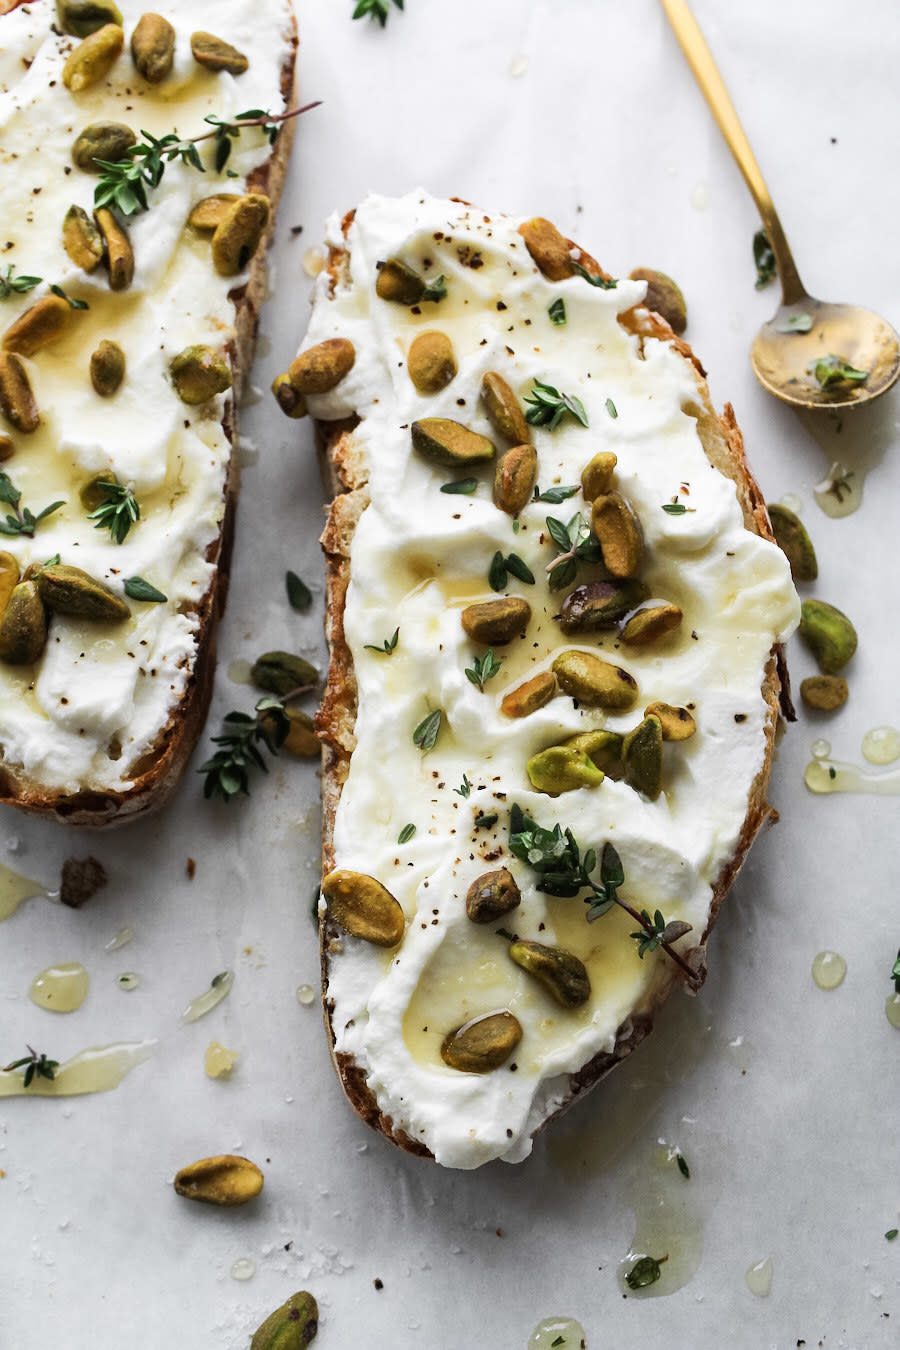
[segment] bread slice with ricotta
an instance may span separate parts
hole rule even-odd
[[[527,1156],[536,1132],[601,1078],[648,1034],[657,1010],[674,987],[702,984],[710,927],[757,831],[771,814],[766,795],[780,695],[780,644],[797,622],[799,605],[730,409],[716,416],[700,364],[659,315],[642,308],[646,284],[613,277],[545,220],[523,221],[417,191],[397,200],[374,196],[328,230],[329,264],[318,283],[310,329],[289,374],[317,422],[333,499],[325,532],[331,665],[318,725],[325,747],[321,944],[324,1005],[334,1064],[355,1111],[402,1148],[459,1169]]]
[[[32,514],[61,501],[34,529],[0,538],[5,576],[34,580],[47,627],[40,650],[14,641],[36,616],[0,629],[0,801],[78,825],[100,825],[130,819],[162,803],[187,763],[205,719],[214,671],[216,626],[225,602],[237,488],[237,411],[243,377],[249,370],[264,287],[265,258],[290,151],[293,121],[285,121],[273,146],[261,127],[248,127],[232,140],[227,165],[216,161],[216,140],[197,142],[203,172],[178,158],[166,162],[159,185],[145,187],[148,209],[128,214],[114,208],[98,238],[94,206],[100,169],[90,155],[118,161],[130,135],[199,137],[212,130],[208,116],[227,121],[250,109],[280,115],[292,107],[296,33],[290,0],[166,3],[152,13],[134,1],[35,0],[0,17],[0,122],[5,155],[19,166],[0,180],[4,273],[41,282],[4,300],[1,319],[0,426],[7,479]],[[256,227],[229,257],[225,232],[215,239],[212,222],[187,223],[198,204],[216,193],[256,202]],[[103,504],[114,506],[129,494],[139,513],[119,539]],[[197,374],[196,351],[216,377],[208,386],[189,388],[177,373]],[[34,322],[34,306],[51,319],[50,329]],[[31,399],[31,416],[21,420],[21,398]]]

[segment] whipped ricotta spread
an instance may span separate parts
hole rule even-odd
[[[349,254],[336,282],[321,276],[305,348],[337,336],[353,341],[356,364],[334,391],[308,400],[317,419],[361,418],[352,438],[369,497],[354,535],[344,623],[358,685],[356,740],[334,821],[335,866],[374,876],[399,900],[408,921],[403,942],[389,952],[347,935],[332,949],[327,989],[336,1050],[354,1057],[383,1113],[446,1165],[469,1169],[497,1157],[516,1162],[530,1153],[532,1134],[569,1093],[569,1075],[616,1045],[617,1031],[650,1003],[670,958],[661,949],[640,959],[630,916],[617,907],[589,926],[582,897],[558,899],[536,890],[537,874],[509,851],[510,805],[515,802],[542,826],[570,828],[583,851],[613,841],[626,873],[620,894],[635,907],[693,925],[681,949],[697,945],[707,926],[714,885],[736,850],[753,781],[764,764],[769,711],[760,688],[773,643],[787,637],[799,618],[786,559],[774,545],[746,530],[734,483],[710,466],[697,432],[697,375],[668,341],[630,334],[617,317],[643,299],[645,283],[621,280],[611,289],[594,288],[579,276],[548,282],[532,261],[514,220],[418,191],[396,200],[372,195],[359,208],[345,238],[335,218],[328,241]],[[533,427],[540,489],[579,484],[583,467],[600,450],[617,455],[616,484],[643,522],[649,592],[682,607],[680,632],[651,647],[624,647],[614,631],[565,638],[556,619],[565,592],[548,589],[546,567],[557,553],[546,520],[591,511],[580,492],[558,505],[533,500],[514,521],[492,502],[493,464],[455,471],[428,463],[411,446],[410,424],[424,417],[451,418],[505,446],[492,429],[479,396],[484,374],[500,373],[522,401],[537,379],[581,400],[589,426],[568,415],[555,429]],[[533,790],[525,767],[530,755],[595,727],[627,732],[655,700],[693,708],[698,730],[690,740],[666,746],[662,794],[654,801],[613,779],[553,796]],[[561,694],[525,718],[503,716],[501,698],[550,664],[561,648],[591,651],[627,669],[639,684],[639,702],[627,713],[588,708]],[[504,593],[527,598],[533,613],[525,634],[495,652],[504,662],[481,692],[464,673],[485,650],[465,636],[459,615],[466,605],[496,598],[487,575],[495,552],[519,554],[537,580],[530,586],[509,575]],[[503,926],[518,936],[575,952],[588,969],[593,993],[579,1009],[565,1010],[507,955]],[[524,1033],[509,1061],[490,1073],[459,1072],[440,1057],[443,1037],[473,1019],[496,1010],[512,1011]],[[417,394],[405,364],[415,334],[435,328],[451,338],[459,372],[441,393]],[[476,876],[508,866],[522,891],[521,906],[493,924],[475,924],[466,917],[465,895]],[[409,307],[376,297],[378,265],[395,257],[428,279],[444,276],[447,298]],[[414,728],[438,708],[443,716],[435,745],[425,752],[413,743]],[[440,485],[473,472],[480,482],[472,495],[446,494]],[[566,324],[554,325],[547,309],[562,297]],[[391,655],[374,650],[400,629]],[[681,515],[661,509],[674,499],[689,508]],[[497,813],[494,825],[477,827],[478,817]]]
[[[26,436],[0,422],[14,443],[15,455],[2,465],[32,513],[61,498],[66,505],[38,525],[34,536],[0,537],[0,548],[13,553],[22,569],[57,555],[122,593],[125,579],[138,575],[168,597],[164,604],[130,600],[131,620],[111,626],[53,617],[45,653],[35,666],[0,665],[0,740],[3,762],[51,791],[126,790],[185,691],[198,649],[197,607],[210,586],[214,567],[206,558],[218,539],[231,446],[222,424],[235,390],[193,408],[179,401],[167,371],[173,356],[193,344],[209,345],[227,357],[236,315],[229,293],[248,278],[218,276],[210,259],[209,237],[184,227],[194,203],[216,191],[239,193],[272,151],[261,130],[249,129],[233,142],[227,175],[213,171],[211,141],[200,146],[206,172],[169,162],[160,186],[150,192],[150,210],[126,220],[136,264],[130,288],[111,293],[104,265],[89,275],[70,261],[62,242],[63,218],[74,203],[91,215],[96,177],[72,164],[72,143],[86,125],[99,121],[125,122],[135,133],[201,135],[209,113],[225,119],[250,108],[284,112],[280,82],[290,36],[289,0],[201,0],[153,5],[176,29],[174,67],[164,82],[150,86],[137,74],[128,48],[145,3],[119,0],[126,45],[107,78],[74,95],[62,82],[62,67],[79,39],[60,33],[52,0],[35,0],[0,18],[0,270],[43,278],[40,287],[0,300],[1,331],[56,285],[90,307],[73,313],[65,336],[24,361],[42,419],[36,432]],[[119,546],[88,517],[78,492],[93,476],[111,472],[134,491],[142,517]],[[196,30],[212,31],[242,51],[250,62],[245,74],[211,73],[193,61],[189,37]],[[113,398],[98,397],[89,378],[90,355],[104,338],[118,342],[127,357],[126,378]]]

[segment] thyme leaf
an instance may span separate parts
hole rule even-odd
[[[472,785],[466,773],[464,772],[462,781],[459,788],[453,790],[455,794],[465,799],[470,797]]]
[[[380,646],[372,644],[364,644],[364,649],[373,651],[378,654],[392,655],[398,645],[399,635],[399,626],[389,639],[385,639]]]
[[[552,323],[557,326],[564,326],[567,322],[567,317],[565,303],[563,297],[557,297],[548,308],[548,315]]]
[[[126,579],[124,583],[124,592],[129,598],[150,603],[165,603],[168,597],[140,576],[134,576]]]
[[[670,515],[682,515],[687,513],[688,508],[682,503],[672,502],[662,504],[662,509]]]
[[[607,278],[603,276],[589,273],[580,263],[573,261],[572,265],[575,273],[592,286],[596,288],[605,289],[613,289],[617,287],[617,281],[611,278]]]
[[[397,843],[402,845],[410,841],[415,834],[417,828],[415,824],[410,822],[404,825],[398,836]]]
[[[474,658],[473,666],[465,669],[465,673],[470,682],[483,692],[485,683],[498,673],[504,658],[496,658],[492,649],[490,647],[483,656]]]
[[[2,1072],[11,1072],[25,1066],[23,1082],[24,1087],[28,1088],[36,1077],[42,1077],[52,1081],[55,1077],[59,1062],[47,1058],[45,1054],[37,1052],[28,1044],[29,1054],[14,1061],[2,1067]]]
[[[757,270],[756,289],[761,289],[770,283],[777,274],[777,266],[775,256],[765,230],[761,228],[754,233],[752,245],[754,262]]]
[[[533,500],[545,502],[549,504],[559,504],[575,495],[579,489],[579,485],[563,485],[551,488],[541,492],[538,484],[535,485]]]
[[[355,20],[367,17],[376,21],[384,28],[390,13],[389,0],[357,0],[352,17]],[[393,0],[394,5],[400,10],[404,10],[404,0]]]
[[[56,501],[43,508],[36,516],[28,507],[20,508],[21,492],[16,488],[7,474],[0,470],[0,502],[12,506],[12,513],[7,513],[4,521],[0,521],[0,534],[11,536],[33,536],[38,524],[65,504],[63,500]]]
[[[891,974],[894,984],[895,993],[900,994],[900,950],[898,950],[897,957],[892,967]]]
[[[635,1290],[646,1287],[655,1283],[661,1278],[661,1264],[668,1260],[668,1255],[657,1259],[648,1255],[637,1260],[635,1264],[625,1276],[625,1282],[630,1289]]]
[[[558,550],[557,556],[546,567],[551,591],[561,589],[575,579],[579,562],[596,563],[602,561],[602,551],[599,542],[592,537],[590,528],[585,517],[581,512],[576,512],[566,524],[558,518],[550,516],[545,518],[547,529]]]
[[[444,275],[440,275],[432,282],[426,286],[422,296],[422,301],[438,302],[447,297],[447,287]]]
[[[432,749],[436,742],[441,726],[443,714],[442,709],[436,709],[430,713],[418,724],[413,733],[413,743],[424,752]]]
[[[857,385],[865,383],[869,376],[869,371],[855,368],[841,357],[830,353],[828,356],[811,364],[808,369],[822,389],[828,389],[838,385]]]
[[[525,396],[524,402],[529,405],[525,413],[525,419],[530,425],[547,426],[552,432],[566,415],[570,415],[584,427],[589,427],[588,419],[583,405],[577,397],[562,393],[553,386],[535,378],[530,394]]]
[[[450,481],[445,483],[440,486],[440,492],[451,495],[471,495],[476,491],[478,484],[477,478],[473,477]]]
[[[305,612],[312,604],[312,593],[304,581],[295,573],[289,570],[285,575],[285,584],[289,603],[292,609],[299,612]]]
[[[509,574],[526,584],[535,585],[536,580],[532,571],[519,555],[512,553],[505,556],[499,550],[494,553],[490,566],[488,576],[489,584],[493,590],[499,592],[506,588]]]
[[[495,824],[498,819],[498,812],[491,812],[482,814],[475,818],[474,829],[483,828],[487,828]]]
[[[25,294],[43,282],[41,277],[23,275],[13,276],[15,269],[13,265],[8,265],[5,274],[0,273],[0,301],[5,300],[15,294]]]

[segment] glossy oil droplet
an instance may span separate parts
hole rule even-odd
[[[126,945],[134,939],[134,931],[130,927],[126,926],[119,929],[113,937],[104,946],[104,951],[111,952],[118,950]]]
[[[862,742],[862,754],[870,763],[883,765],[892,763],[900,757],[900,731],[890,726],[882,726],[869,730],[864,736]]]
[[[851,514],[857,510],[862,501],[862,479],[858,471],[849,470],[841,463],[833,462],[823,480],[814,487],[813,494],[816,502],[826,515],[833,518],[838,518]]]
[[[117,986],[122,990],[126,992],[130,992],[138,988],[141,982],[140,977],[136,972],[128,971],[121,974],[116,977]]]
[[[550,1317],[543,1320],[536,1326],[527,1343],[527,1350],[580,1350],[584,1350],[587,1344],[584,1330],[580,1323],[574,1319],[561,1317]]]
[[[52,893],[40,884],[22,875],[3,864],[0,864],[0,921],[10,918],[24,901],[37,896],[50,897]]]
[[[314,1002],[316,995],[315,989],[310,984],[303,984],[297,987],[296,994],[297,1002],[304,1006],[308,1006]]]
[[[752,1264],[745,1273],[745,1279],[747,1286],[753,1294],[759,1297],[767,1297],[771,1290],[773,1274],[773,1264],[769,1257]]]
[[[829,742],[823,739],[817,739],[812,743],[811,751],[813,758],[819,760],[826,759],[830,756],[831,750],[831,746]]]
[[[182,1015],[182,1022],[191,1023],[211,1012],[228,994],[232,986],[234,977],[232,971],[222,971],[214,977],[209,988],[189,1002]]]
[[[233,1279],[240,1281],[246,1281],[250,1279],[254,1276],[256,1269],[255,1261],[250,1258],[240,1258],[231,1265],[230,1274]]]
[[[207,1047],[204,1058],[204,1068],[207,1076],[213,1079],[227,1079],[231,1077],[234,1066],[239,1057],[238,1052],[226,1048],[216,1041],[212,1041]]]
[[[786,493],[780,500],[781,505],[795,514],[800,515],[802,511],[802,500],[797,494],[791,493]]]
[[[691,1280],[699,1267],[703,1250],[703,1220],[695,1192],[678,1169],[673,1151],[662,1141],[651,1149],[633,1173],[630,1196],[635,1212],[635,1233],[626,1256],[619,1263],[617,1277],[621,1293],[630,1298],[660,1297],[676,1292]],[[635,1289],[629,1287],[626,1278],[640,1259],[650,1257],[659,1262],[659,1279]]]
[[[510,75],[515,78],[519,77],[525,74],[529,67],[529,57],[525,54],[520,54],[513,58],[510,67]]]
[[[55,964],[40,972],[33,980],[29,990],[29,997],[36,1005],[51,1011],[62,1013],[74,1011],[81,1007],[87,995],[89,987],[89,975],[84,966],[77,962]]]
[[[812,963],[811,971],[814,982],[821,990],[832,990],[838,987],[843,981],[846,975],[847,967],[846,961],[838,953],[828,950],[823,950],[816,955]]]
[[[890,1024],[895,1028],[900,1029],[900,993],[895,992],[888,997],[885,1002],[885,1014]]]
[[[320,246],[313,246],[306,250],[303,257],[303,269],[307,276],[311,278],[315,278],[319,276],[325,265],[325,254],[323,250]]]
[[[234,683],[244,685],[250,685],[252,682],[252,667],[250,662],[242,659],[237,659],[230,662],[227,668],[227,673],[228,679]]]
[[[854,764],[822,758],[817,756],[805,767],[804,782],[809,790],[819,795],[837,794],[900,795],[900,770],[877,773],[870,772]],[[812,751],[816,755],[816,745]]]

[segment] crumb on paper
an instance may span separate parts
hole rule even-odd
[[[206,1050],[204,1060],[204,1066],[207,1076],[215,1080],[230,1079],[235,1065],[239,1057],[238,1052],[226,1048],[216,1041],[211,1041]]]
[[[186,874],[189,880],[193,880],[196,873],[196,863],[193,857],[188,857],[186,863]]]
[[[83,859],[67,858],[63,863],[61,873],[60,896],[61,903],[72,908],[79,908],[100,889],[107,884],[108,878],[105,868],[96,858],[89,856]]]

